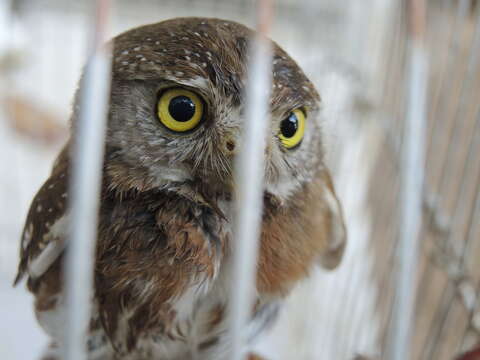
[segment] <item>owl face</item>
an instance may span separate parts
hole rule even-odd
[[[179,18],[131,30],[116,37],[113,42],[113,75],[107,137],[106,168],[115,186],[124,189],[147,189],[181,183],[199,184],[218,193],[229,193],[233,182],[234,158],[239,149],[239,139],[244,126],[246,80],[248,57],[248,43],[253,34],[251,30],[237,23],[215,19],[195,18]],[[319,110],[319,97],[312,84],[297,65],[282,49],[272,42],[273,55],[272,72],[273,83],[271,92],[265,167],[265,190],[283,201],[315,175],[322,161],[320,131],[318,122]]]

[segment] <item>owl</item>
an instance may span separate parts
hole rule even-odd
[[[255,32],[240,24],[226,20],[203,18],[177,18],[127,31],[113,39],[112,79],[108,116],[94,273],[94,294],[87,342],[89,359],[162,359],[227,359],[230,344],[227,315],[231,298],[232,262],[234,247],[232,234],[234,177],[232,169],[244,123],[246,79],[250,40]],[[276,44],[272,42],[272,85],[268,117],[268,135],[265,153],[264,203],[253,307],[248,322],[248,338],[251,343],[274,322],[285,298],[316,266],[335,268],[341,259],[347,239],[342,210],[323,157],[319,94],[297,64]],[[68,183],[71,158],[71,140],[67,142],[54,164],[51,174],[32,201],[21,241],[20,262],[15,284],[26,276],[28,289],[35,296],[34,309],[39,323],[53,341],[43,359],[59,359],[65,330],[65,299],[63,279],[63,262],[71,218],[67,206],[69,195]],[[76,137],[75,123],[78,119],[78,106],[73,106],[71,139]]]

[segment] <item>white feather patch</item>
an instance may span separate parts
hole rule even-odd
[[[67,236],[68,230],[69,219],[68,215],[64,215],[55,222],[51,227],[49,232],[44,235],[44,239],[41,241],[48,242],[47,246],[33,259],[29,262],[28,269],[28,274],[33,278],[37,278],[44,274],[63,251],[65,247],[65,240]]]

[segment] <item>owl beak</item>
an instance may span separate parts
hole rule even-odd
[[[237,143],[235,138],[234,137],[229,135],[230,136],[226,136],[223,140],[222,147],[223,152],[227,157],[231,157],[237,154]]]

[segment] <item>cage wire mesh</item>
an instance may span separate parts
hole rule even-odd
[[[293,291],[272,331],[255,346],[270,359],[386,359],[393,311],[401,233],[401,155],[409,133],[405,132],[407,114],[409,45],[408,10],[403,3],[391,0],[337,1],[314,1],[277,0],[271,37],[287,50],[317,86],[323,101],[323,118],[328,166],[332,169],[338,193],[344,208],[350,238],[342,265],[330,273],[318,269]],[[480,112],[478,97],[480,86],[480,20],[477,2],[472,0],[431,0],[426,2],[426,29],[424,45],[428,62],[425,178],[422,190],[422,224],[417,242],[420,250],[416,281],[416,297],[410,352],[412,359],[452,359],[478,345],[480,338]],[[31,198],[47,175],[54,157],[66,138],[71,101],[85,56],[91,7],[85,2],[45,0],[3,0],[0,4],[0,155],[2,162],[0,236],[0,299],[2,306],[0,353],[3,359],[36,359],[47,342],[31,314],[31,299],[25,290],[10,288],[16,267],[20,233]],[[255,5],[248,0],[226,1],[215,0],[137,1],[116,0],[112,10],[112,35],[139,25],[179,16],[212,16],[238,21],[249,26],[255,25]]]

